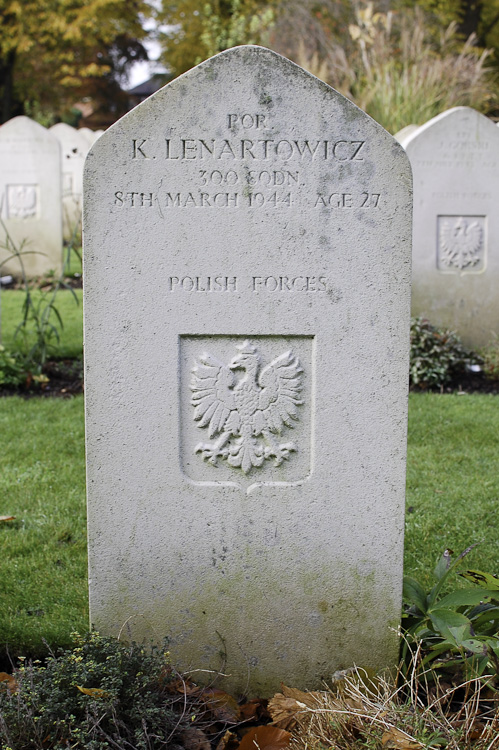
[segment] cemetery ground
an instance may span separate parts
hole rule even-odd
[[[0,477],[1,514],[13,520],[1,521],[3,601],[0,617],[1,668],[9,674],[18,656],[42,660],[59,649],[96,649],[88,640],[74,644],[72,633],[88,631],[83,396],[60,392],[63,398],[27,398],[17,395],[0,399],[0,448],[3,462]],[[499,403],[496,395],[458,392],[450,393],[410,393],[405,554],[405,574],[419,581],[427,592],[433,584],[434,564],[446,548],[454,549],[454,556],[472,544],[477,544],[462,566],[492,573],[499,571],[499,538],[496,508],[499,495]],[[344,681],[339,695],[332,692],[302,693],[298,684],[287,689],[269,705],[257,701],[242,710],[235,700],[213,687],[208,693],[196,688],[185,675],[180,685],[173,666],[168,673],[169,695],[178,710],[180,692],[185,697],[188,722],[175,714],[176,747],[203,750],[219,745],[226,730],[232,732],[219,747],[237,747],[239,740],[236,729],[247,711],[251,724],[263,724],[273,718],[273,725],[257,736],[260,748],[288,746],[292,735],[297,747],[313,746],[380,747],[414,750],[420,747],[494,747],[489,729],[484,736],[485,719],[480,698],[471,687],[466,728],[455,717],[456,705],[448,698],[445,709],[455,720],[446,719],[448,736],[442,740],[442,726],[422,707],[417,731],[393,696],[393,683],[376,682],[375,694],[364,692],[354,674]],[[70,361],[82,357],[81,310],[67,292],[62,292],[56,301],[64,321],[57,357]],[[9,290],[2,292],[3,344],[10,347],[22,304],[22,292]],[[77,678],[87,692],[74,697],[80,708],[91,700],[98,711],[106,697],[90,674],[79,672]],[[75,650],[71,650],[55,669],[76,668]],[[443,592],[466,587],[466,582],[453,574]],[[99,646],[110,660],[118,658],[109,642]],[[28,744],[12,744],[17,749],[62,745]],[[373,720],[384,705],[383,721]],[[417,702],[417,697],[404,695],[404,701]],[[152,671],[158,668],[158,661],[149,663]],[[444,682],[444,691],[456,688]],[[481,690],[479,681],[470,685]],[[256,737],[249,732],[247,743]],[[439,699],[430,691],[432,702]]]

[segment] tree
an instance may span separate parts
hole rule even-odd
[[[176,77],[205,59],[221,51],[240,44],[252,44],[265,43],[274,19],[274,10],[279,0],[200,0],[182,0],[172,3],[164,1],[163,6],[157,17],[160,23],[170,26],[170,30],[162,35],[164,49],[162,61]]]
[[[115,85],[123,76],[131,62],[137,59],[148,59],[141,41],[146,34],[142,26],[143,19],[152,13],[146,0],[0,0],[0,121],[4,122],[14,115],[22,113],[27,105],[37,103],[59,114],[82,95],[88,96],[93,84],[107,80]]]

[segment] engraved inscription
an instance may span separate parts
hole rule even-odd
[[[272,292],[281,291],[302,292],[319,292],[327,290],[327,279],[322,276],[318,277],[314,276],[268,276],[264,277],[256,276],[252,276],[252,290],[257,292],[262,290]]]
[[[437,221],[437,265],[440,270],[449,271],[458,271],[471,273],[483,270],[484,266],[485,244],[485,217],[477,216],[438,216]]]
[[[207,428],[209,438],[217,438],[211,443],[200,443],[194,447],[194,453],[200,453],[203,459],[216,467],[218,459],[225,460],[231,467],[240,468],[246,475],[251,469],[261,467],[267,459],[272,459],[275,466],[280,466],[298,447],[292,442],[280,442],[281,433],[287,428],[293,428],[299,416],[297,407],[303,404],[300,394],[302,387],[302,368],[298,359],[290,349],[262,368],[260,355],[257,348],[247,339],[236,347],[239,351],[227,365],[208,353],[201,353],[192,372],[191,388],[192,392],[191,403],[194,408],[194,419],[200,428]],[[240,372],[243,377],[235,377]]]
[[[38,190],[38,185],[8,185],[6,190],[7,194],[7,218],[12,219],[12,218],[29,219],[37,217],[39,205]]]
[[[136,138],[131,141],[131,160],[151,160],[156,158],[168,161],[188,161],[197,160],[201,161],[230,162],[245,161],[250,162],[266,161],[279,159],[285,162],[292,160],[301,161],[313,161],[317,160],[345,162],[364,162],[367,142],[360,140],[352,140],[340,139],[336,140],[308,139],[230,138],[214,138],[177,137],[165,139],[162,145],[147,138]]]
[[[186,276],[180,277],[171,275],[168,279],[167,289],[170,291],[201,292],[237,292],[238,277],[221,276]]]
[[[323,276],[311,276],[307,275],[291,276],[286,275],[274,276],[254,276],[244,279],[233,276],[219,275],[215,276],[207,275],[187,275],[185,276],[169,276],[167,282],[167,290],[174,293],[183,292],[236,292],[240,291],[265,292],[294,292],[303,293],[327,292],[327,278]]]
[[[330,194],[318,194],[313,207],[321,207],[335,209],[354,209],[352,208],[374,209],[379,208],[381,195],[380,193],[375,193],[363,192],[358,194],[334,192]]]

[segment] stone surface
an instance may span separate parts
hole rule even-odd
[[[65,239],[69,241],[80,227],[81,221],[83,186],[83,169],[86,156],[92,143],[84,133],[64,123],[58,123],[49,129],[52,134],[56,136],[61,145],[62,161],[63,229]]]
[[[0,127],[0,185],[1,217],[10,236],[18,248],[24,243],[23,265],[28,276],[38,276],[53,270],[60,274],[62,267],[61,164],[60,146],[57,139],[42,126],[26,117],[20,116],[12,119]],[[6,236],[4,228],[0,224],[0,273],[19,276],[21,271],[20,263],[16,258],[5,262],[12,252],[4,247]]]
[[[170,637],[173,662],[185,668],[222,670],[229,677],[220,683],[235,691],[269,694],[283,682],[311,688],[338,668],[356,664],[378,667],[396,663],[401,602],[409,320],[411,177],[406,153],[387,132],[338,93],[284,58],[260,47],[239,47],[220,54],[180,77],[130,112],[101,136],[87,157],[84,208],[86,397],[91,621],[102,631],[117,634],[122,627],[135,639]]]
[[[410,159],[414,176],[413,285],[412,304],[413,314],[426,316],[434,325],[450,327],[459,333],[465,343],[472,347],[479,347],[488,343],[499,328],[499,215],[497,208],[499,197],[499,131],[493,122],[473,109],[460,106],[435,117],[402,142]]]

